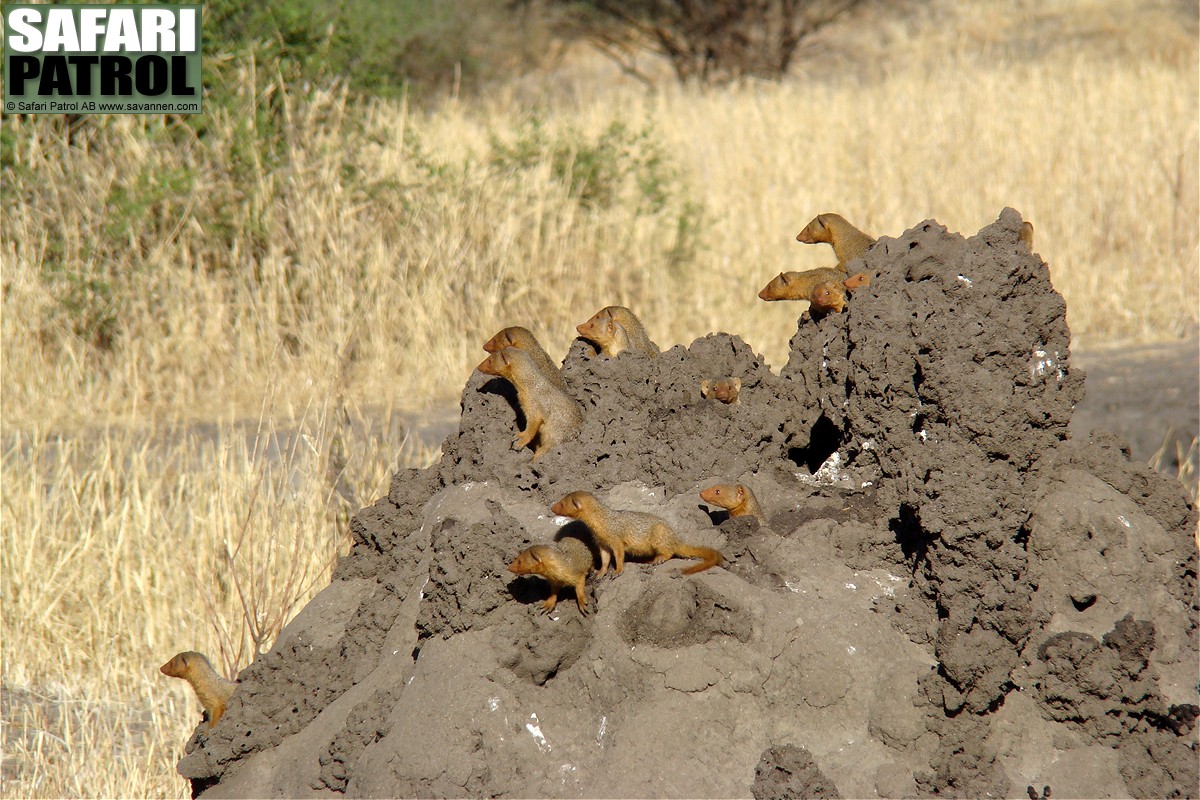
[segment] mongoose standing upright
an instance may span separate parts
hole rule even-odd
[[[542,608],[548,613],[555,608],[560,590],[570,587],[574,588],[577,605],[581,613],[586,614],[585,581],[593,566],[593,556],[591,551],[583,542],[570,536],[563,536],[556,544],[536,545],[522,551],[508,567],[509,572],[519,575],[540,575],[550,583],[551,591]]]
[[[482,346],[487,353],[494,353],[507,347],[513,347],[528,353],[537,367],[559,388],[565,391],[566,386],[560,370],[533,334],[527,328],[516,326],[503,328]]]
[[[627,350],[639,352],[652,357],[659,355],[661,350],[649,337],[642,323],[628,308],[620,306],[609,306],[600,310],[587,321],[576,328],[579,334],[598,346],[602,355],[614,357]]]
[[[702,379],[700,386],[701,395],[703,399],[714,399],[726,404],[738,404],[741,385],[740,377],[723,377],[711,381]]]
[[[728,511],[730,517],[751,516],[755,518],[762,524],[766,525],[766,518],[754,494],[749,487],[742,484],[719,484],[700,491],[700,496],[705,502],[715,505]]]
[[[847,278],[843,272],[828,268],[821,268],[802,272],[784,272],[772,279],[759,293],[759,298],[767,301],[788,300],[808,300],[817,313],[841,312],[846,306],[846,293],[870,284],[870,279],[866,273],[858,273]]]
[[[189,682],[206,713],[209,728],[213,728],[225,712],[228,700],[234,690],[236,684],[217,673],[205,655],[194,651],[186,651],[176,655],[159,669],[165,675],[183,679]]]
[[[526,447],[537,437],[538,441],[531,460],[535,461],[548,450],[578,434],[582,424],[582,414],[578,403],[564,391],[556,386],[537,366],[529,354],[515,347],[507,347],[492,354],[477,367],[481,372],[506,378],[517,390],[518,401],[526,419],[525,429],[514,440],[518,448]]]
[[[589,492],[577,491],[566,495],[552,506],[554,513],[580,520],[591,530],[601,555],[601,569],[597,576],[602,577],[607,571],[610,555],[615,563],[615,573],[620,576],[627,555],[637,558],[649,558],[651,564],[659,564],[673,557],[701,559],[702,563],[682,570],[682,574],[694,574],[723,563],[724,555],[712,548],[686,544],[674,530],[661,517],[643,512],[619,511],[608,508]]]
[[[810,244],[827,243],[832,246],[838,260],[837,269],[847,273],[847,263],[861,256],[875,243],[875,239],[852,225],[839,215],[831,213],[823,213],[814,218],[796,237],[797,241]]]

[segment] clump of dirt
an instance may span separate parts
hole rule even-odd
[[[354,519],[355,545],[327,588],[289,625],[272,651],[248,667],[220,725],[195,734],[179,767],[197,792],[236,794],[643,796],[1019,796],[1027,785],[1051,786],[1055,796],[1196,795],[1196,513],[1177,484],[1130,460],[1118,441],[1069,439],[1068,427],[1084,378],[1072,365],[1064,308],[1042,261],[1019,241],[1020,215],[1007,209],[995,223],[966,239],[931,221],[877,243],[855,267],[873,274],[846,314],[800,318],[787,366],[775,376],[738,336],[716,333],[653,358],[632,354],[603,360],[577,341],[562,367],[568,388],[585,409],[580,436],[534,463],[511,446],[521,416],[507,383],[476,372],[463,392],[461,422],[434,468],[397,473],[389,493]],[[727,565],[686,578],[675,565],[629,565],[620,577],[589,582],[587,617],[569,601],[543,616],[544,581],[510,575],[504,566],[524,547],[574,533],[548,511],[563,493],[592,490],[611,506],[659,513],[694,543],[722,548]],[[717,480],[748,482],[764,505],[769,524],[709,512],[697,492]],[[701,379],[740,377],[740,404],[701,400]]]

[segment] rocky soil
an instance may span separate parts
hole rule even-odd
[[[178,769],[203,796],[567,796],[796,797],[1025,796],[1025,786],[1049,786],[1057,797],[1197,796],[1197,515],[1178,483],[1130,459],[1127,446],[1113,434],[1075,434],[1067,428],[1083,393],[1083,373],[1072,365],[1063,303],[1042,260],[1019,243],[1020,216],[1007,209],[996,222],[967,239],[930,220],[876,244],[859,266],[875,276],[843,315],[799,318],[788,365],[777,376],[736,335],[716,333],[653,358],[631,354],[601,360],[576,341],[562,366],[567,385],[585,409],[581,436],[531,465],[528,451],[511,450],[518,414],[507,383],[476,372],[463,391],[461,420],[437,466],[396,474],[389,495],[357,514],[354,546],[325,590],[289,625],[273,649],[244,670],[227,714],[211,732],[198,728]],[[621,577],[590,582],[588,617],[567,601],[543,616],[544,580],[512,576],[504,567],[523,547],[553,539],[560,527],[548,506],[578,488],[593,491],[612,506],[664,515],[690,541],[723,549],[727,565],[686,578],[679,562],[629,565]],[[700,488],[731,479],[750,484],[766,508],[768,525],[715,512],[698,499]],[[733,407],[699,399],[702,378],[740,376],[743,401]]]

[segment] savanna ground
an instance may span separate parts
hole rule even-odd
[[[827,266],[831,252],[794,243],[795,232],[817,212],[838,211],[875,235],[896,234],[928,217],[971,234],[1010,204],[1037,225],[1036,245],[1064,297],[1077,349],[1194,337],[1198,320],[1198,111],[1196,11],[1186,3],[1099,3],[1076,0],[1057,4],[937,3],[905,16],[849,19],[827,32],[786,81],[706,89],[624,79],[596,55],[571,47],[537,73],[427,105],[357,97],[339,87],[290,84],[247,60],[226,64],[229,92],[286,120],[280,138],[265,147],[260,116],[213,105],[200,128],[154,117],[107,118],[72,130],[58,117],[3,119],[2,243],[3,577],[0,706],[3,796],[187,796],[173,766],[199,715],[187,687],[156,669],[179,649],[202,649],[232,675],[320,588],[347,541],[350,514],[382,493],[397,464],[428,464],[437,453],[395,421],[453,405],[488,336],[507,324],[528,325],[556,357],[566,351],[576,325],[604,304],[627,303],[643,316],[654,339],[667,347],[718,330],[738,333],[778,369],[801,305],[758,301],[756,291],[780,270]]]

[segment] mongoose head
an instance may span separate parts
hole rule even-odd
[[[577,326],[576,330],[584,338],[596,343],[602,347],[612,343],[615,337],[615,328],[617,323],[608,307],[598,312],[586,322]]]
[[[731,404],[737,402],[740,391],[741,383],[740,378],[721,378],[713,381],[703,380],[701,384],[701,394],[703,399],[715,399],[726,404]]]
[[[161,673],[171,677],[186,678],[203,665],[209,665],[208,659],[202,654],[195,651],[185,651],[176,655],[160,668]]]
[[[727,510],[734,509],[745,503],[747,494],[746,487],[741,484],[719,484],[700,491],[701,500]]]
[[[520,553],[508,567],[508,571],[518,575],[535,574],[540,574],[542,561],[549,548],[544,545],[538,545],[526,549]]]
[[[531,342],[536,343],[536,338],[528,329],[518,326],[513,326],[502,329],[483,345],[485,352],[494,353],[508,347],[523,349]]]
[[[565,496],[551,506],[551,510],[556,514],[573,518],[585,513],[595,505],[595,497],[590,492],[576,491]]]
[[[487,374],[505,377],[509,376],[512,371],[513,353],[516,348],[505,348],[491,354],[488,358],[484,359],[477,367],[479,371]]]
[[[848,291],[853,291],[870,285],[870,276],[866,273],[857,273],[843,281],[843,285]]]
[[[819,313],[842,312],[846,305],[846,295],[845,290],[841,285],[831,282],[824,282],[814,287],[810,293],[809,298],[812,310]]]
[[[797,280],[799,273],[791,272],[782,272],[772,280],[758,293],[760,299],[767,301],[795,299],[793,287]]]
[[[797,242],[810,244],[823,243],[832,243],[833,237],[829,227],[837,215],[825,213],[817,216],[811,221],[806,226],[796,237]]]

